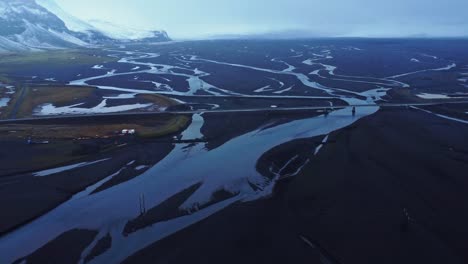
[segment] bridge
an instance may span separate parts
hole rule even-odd
[[[350,107],[360,108],[367,107],[410,107],[431,106],[453,104],[468,104],[468,101],[445,101],[443,102],[413,103],[389,103],[367,104],[348,105],[326,106],[312,106],[290,107],[280,107],[272,108],[274,107],[256,108],[233,109],[191,110],[170,111],[154,112],[131,112],[86,114],[78,115],[54,115],[39,117],[0,120],[0,125],[2,124],[25,123],[31,121],[45,121],[49,120],[51,121],[65,119],[69,120],[74,119],[100,117],[140,116],[174,115],[202,114],[203,113],[237,113],[260,112],[274,112],[297,111],[317,111],[321,110],[325,111],[330,110],[330,111],[342,109]]]

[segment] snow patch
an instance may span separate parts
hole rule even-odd
[[[253,91],[256,93],[259,93],[271,91],[274,90],[271,87],[271,85],[267,85],[267,86],[262,87]]]
[[[10,101],[12,99],[8,98],[0,98],[0,108],[2,107],[6,107]]]
[[[100,104],[94,107],[90,108],[81,108],[77,107],[84,104],[83,103],[67,106],[57,107],[52,104],[45,104],[41,106],[35,111],[35,115],[39,116],[52,115],[64,115],[68,114],[72,115],[81,114],[87,114],[110,113],[114,113],[140,109],[146,108],[151,106],[154,104],[142,104],[138,103],[136,104],[113,106],[107,107],[107,100],[109,99],[104,99]]]
[[[430,69],[417,71],[406,73],[401,74],[388,77],[387,79],[393,79],[403,77],[410,75],[427,72],[430,71],[445,71],[450,70],[456,67],[457,66],[455,62],[444,67],[434,69]]]
[[[48,11],[52,13],[62,20],[67,28],[72,31],[85,33],[86,32],[96,30],[94,27],[87,23],[73,16],[66,12],[52,0],[36,0],[36,3],[48,10]]]
[[[139,171],[145,169],[149,167],[148,165],[141,165],[136,167],[135,166],[135,170]]]
[[[120,25],[114,24],[106,21],[96,20],[89,20],[88,23],[89,24],[107,36],[114,39],[125,40],[134,40],[148,38],[155,37],[155,32],[155,30],[138,29]],[[156,31],[156,32],[160,32],[164,37],[168,35],[163,31]]]
[[[109,158],[105,159],[103,159],[91,162],[84,162],[66,166],[50,169],[37,172],[33,173],[33,176],[38,177],[42,177],[51,175],[63,172],[68,171],[79,168],[95,164],[109,160],[111,159]]]
[[[446,95],[442,94],[436,94],[424,93],[420,93],[416,95],[416,96],[423,99],[451,99],[454,97],[450,97]]]

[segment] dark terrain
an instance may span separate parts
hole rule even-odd
[[[16,88],[12,95],[10,104],[1,110],[5,117],[22,116],[36,118],[47,102],[55,109],[70,108],[95,109],[95,114],[105,113],[110,107],[122,107],[144,103],[153,105],[114,115],[71,118],[62,112],[59,121],[33,120],[0,122],[0,210],[4,215],[0,221],[0,262],[55,263],[286,263],[468,263],[468,208],[467,201],[468,140],[468,86],[464,80],[468,73],[468,41],[452,39],[313,39],[292,41],[246,40],[179,42],[164,45],[130,44],[126,46],[61,53],[45,66],[27,57],[8,57],[9,63],[0,64],[0,81]],[[137,124],[152,132],[147,135],[121,136],[119,126],[106,134],[89,136],[98,126]],[[91,90],[80,98],[46,95],[71,86]],[[171,123],[167,114],[140,116],[131,114],[169,111],[195,111],[178,117],[180,122]],[[77,125],[86,127],[87,139],[77,137]],[[30,135],[50,143],[27,145]],[[69,169],[65,166],[100,160],[100,162]],[[280,110],[294,107],[322,107],[308,110]],[[42,171],[55,168],[60,172],[37,176]],[[31,91],[42,88],[37,94],[45,95],[39,101]],[[354,114],[348,104],[369,105],[357,108]],[[396,104],[392,107],[379,107],[374,104]],[[69,63],[69,56],[77,57],[77,63]],[[231,112],[231,110],[259,109],[246,112]]]

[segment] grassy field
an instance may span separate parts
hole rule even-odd
[[[43,64],[47,64],[48,67],[53,66],[58,66],[84,64],[96,64],[114,61],[117,59],[101,55],[96,55],[94,50],[57,50],[55,51],[34,52],[20,53],[14,53],[0,54],[0,73],[9,73],[20,67],[37,67]]]
[[[74,101],[90,97],[96,89],[91,87],[55,86],[19,86],[12,100],[7,108],[1,116],[3,118],[9,118],[14,113],[14,118],[23,118],[32,116],[34,109],[39,106],[46,103],[52,103],[58,106],[68,104]]]
[[[163,136],[172,134],[182,130],[183,129],[187,126],[190,121],[190,118],[186,116],[174,116],[174,117],[170,119],[162,125],[157,129],[145,129],[139,130],[138,135],[139,136],[143,138],[154,138],[161,137]]]
[[[9,118],[23,118],[33,116],[35,109],[39,106],[47,103],[51,103],[56,106],[60,106],[69,105],[78,102],[89,102],[93,98],[97,100],[101,100],[101,97],[96,95],[98,91],[95,87],[77,86],[18,86],[16,92],[7,108],[5,109],[0,117],[4,119]],[[143,95],[137,95],[136,98],[141,100],[144,103],[154,103],[156,108],[164,108],[178,104],[179,103],[167,97],[160,95],[145,94]],[[156,112],[159,109],[155,109]]]
[[[166,136],[178,132],[188,125],[190,118],[186,116],[179,116],[167,115],[165,116],[147,117],[117,118],[113,118],[101,117],[93,120],[89,118],[83,121],[69,122],[65,119],[60,121],[44,121],[40,123],[10,124],[0,125],[0,138],[24,139],[29,138],[47,140],[89,138],[104,138],[118,136],[123,129],[135,129],[138,137],[147,138],[152,138]],[[104,118],[111,119],[105,122]]]
[[[66,86],[54,85],[40,85],[23,82],[20,76],[25,68],[34,71],[46,67],[48,71],[60,70],[64,68],[97,64],[115,61],[116,58],[108,57],[98,50],[88,49],[86,50],[63,50],[39,52],[0,54],[0,81],[14,85],[16,92],[12,97],[8,106],[2,110],[0,118],[7,119],[32,117],[35,109],[41,105],[49,103],[59,107],[79,103],[97,104],[102,101],[103,96],[99,90],[93,87]],[[169,115],[147,118],[137,117],[133,120],[129,118],[115,118],[111,120],[106,120],[89,118],[75,122],[62,122],[58,123],[50,122],[24,124],[0,125],[0,138],[23,139],[30,137],[49,140],[55,140],[85,138],[98,138],[115,136],[123,129],[135,129],[140,137],[145,138],[159,137],[178,132],[190,123],[190,118],[186,116],[176,116]],[[161,95],[137,95],[136,99],[142,103],[154,103],[154,109],[146,109],[156,111],[179,103],[174,100]]]
[[[59,50],[38,52],[4,53],[0,54],[0,82],[15,86],[16,93],[12,97],[8,107],[2,109],[0,118],[22,117],[31,116],[33,106],[37,106],[37,102],[42,101],[55,102],[52,100],[57,100],[58,105],[62,102],[66,103],[72,95],[64,91],[57,96],[39,94],[40,98],[36,99],[28,98],[31,96],[37,96],[37,94],[32,94],[32,90],[37,89],[37,87],[30,87],[23,80],[23,76],[28,76],[39,70],[46,70],[52,72],[59,71],[63,69],[85,67],[89,65],[100,64],[115,61],[116,58],[109,57],[103,54],[98,50],[90,49],[83,49],[79,50]],[[83,91],[73,89],[69,92],[76,93],[76,97],[80,97]],[[52,96],[50,100],[43,100],[47,96]],[[47,93],[49,91],[43,90]]]
[[[11,84],[13,83],[13,81],[5,75],[1,73],[0,74],[0,98],[10,98],[11,100],[12,95],[6,93],[10,91],[7,89],[3,88],[3,86],[11,86],[9,85],[15,86]],[[6,108],[8,107],[1,107],[0,110],[0,118],[2,118],[3,114],[7,109]]]
[[[179,103],[172,99],[165,96],[154,94],[140,94],[135,97],[142,99],[143,99],[155,104],[156,105],[162,107],[167,107],[179,104]]]
[[[0,114],[0,119],[6,119],[11,117],[13,111],[14,105],[16,105],[20,98],[23,92],[23,86],[21,85],[17,85],[15,88],[15,92],[11,98],[11,99],[7,106],[3,108]]]
[[[3,74],[0,74],[0,83],[11,83],[12,80]]]
[[[84,86],[28,86],[18,84],[16,88],[16,92],[8,106],[4,109],[0,117],[4,119],[11,118],[19,118],[32,117],[35,109],[39,106],[47,103],[51,103],[56,106],[60,106],[69,105],[78,102],[88,102],[93,98],[97,100],[101,100],[101,97],[96,95],[98,91],[97,88]],[[164,108],[178,104],[179,103],[167,97],[161,95],[145,94],[135,96],[137,99],[141,99],[142,103],[153,103],[158,108]]]

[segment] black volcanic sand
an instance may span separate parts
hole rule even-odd
[[[324,259],[330,263],[466,263],[468,259],[468,213],[467,194],[468,180],[466,173],[468,166],[468,125],[439,118],[417,110],[395,109],[383,109],[376,114],[361,120],[348,128],[332,133],[329,140],[317,157],[312,160],[297,177],[280,182],[273,197],[249,203],[235,204],[205,220],[152,245],[127,259],[126,263],[322,263]],[[284,145],[285,150],[292,147],[290,143]],[[281,153],[281,148],[268,154]]]
[[[27,263],[48,263],[52,264],[67,263],[76,263],[80,260],[81,254],[86,248],[93,240],[97,234],[97,232],[88,230],[80,230],[76,229],[65,233],[61,235],[53,242],[44,246],[26,257],[15,261],[15,263],[23,263],[22,260],[27,260]],[[57,246],[63,250],[58,253],[56,250]],[[53,255],[55,257],[50,257]]]
[[[436,94],[441,93],[445,94],[448,93],[463,92],[466,88],[462,86],[458,80],[459,76],[459,70],[456,68],[450,70],[444,71],[429,71],[421,73],[409,75],[396,79],[410,85],[412,90],[416,93],[434,93]]]
[[[90,261],[97,256],[101,255],[103,253],[107,250],[112,246],[112,238],[109,233],[107,235],[99,240],[91,251],[89,255],[84,259],[85,263],[89,262]]]
[[[7,212],[0,218],[0,234],[8,232],[30,221],[56,207],[87,187],[121,170],[120,174],[96,189],[93,194],[122,183],[142,174],[145,170],[135,170],[139,166],[153,165],[165,157],[174,147],[170,139],[166,138],[165,140],[151,140],[140,142],[134,142],[124,147],[115,150],[90,156],[83,160],[76,160],[70,164],[74,164],[86,161],[94,161],[111,157],[111,159],[91,165],[43,177],[35,177],[30,173],[11,174],[0,177],[0,211]],[[17,142],[9,147],[13,152],[13,157],[20,158],[21,155],[42,155],[45,153],[31,153],[31,147],[19,148],[25,142]],[[3,145],[10,142],[0,142]],[[129,165],[132,160],[136,162]],[[16,148],[20,152],[15,152]]]
[[[468,104],[446,104],[442,105],[426,106],[418,107],[425,110],[428,110],[436,114],[439,114],[444,115],[450,117],[457,118],[461,120],[466,120],[464,121],[468,122]]]
[[[272,94],[272,91],[268,92],[254,92],[258,89],[270,85],[270,89],[274,91],[281,91],[294,85],[293,93],[287,93],[290,95],[327,96],[328,94],[320,90],[309,88],[311,87],[306,86],[294,76],[260,71],[247,68],[215,64],[206,63],[199,66],[200,70],[210,73],[210,75],[202,78],[207,82],[217,87],[244,94],[256,95],[267,94]],[[276,80],[282,81],[284,85],[282,88]]]
[[[230,140],[234,138],[257,129],[262,125],[268,125],[279,124],[299,119],[308,118],[322,114],[316,111],[289,111],[267,112],[260,112],[221,113],[205,113],[203,117],[205,121],[204,125],[201,130],[207,141],[205,147],[210,150],[218,147]]]

